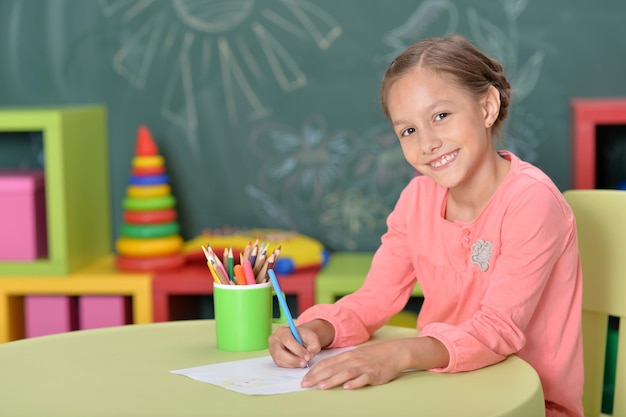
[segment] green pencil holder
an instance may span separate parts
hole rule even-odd
[[[272,323],[285,323],[285,318],[281,310],[279,319],[273,318],[273,290],[270,282],[251,285],[227,285],[214,283],[214,305],[216,338],[217,348],[221,350],[240,352],[263,350],[268,348],[268,338],[272,331]]]

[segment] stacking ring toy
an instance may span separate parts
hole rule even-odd
[[[171,195],[167,195],[167,196],[151,198],[137,198],[127,197],[122,200],[122,205],[125,210],[133,210],[140,211],[155,210],[171,208],[175,206],[175,198]]]
[[[132,238],[151,238],[167,236],[178,234],[179,230],[179,225],[175,222],[170,222],[168,223],[146,224],[139,225],[126,223],[121,225],[121,235]]]
[[[142,257],[120,256],[116,257],[116,266],[118,270],[135,271],[153,271],[177,269],[183,266],[186,260],[184,256],[180,254],[174,254],[172,255],[168,255],[152,257]]]
[[[137,198],[143,198],[160,197],[165,196],[171,194],[171,190],[170,186],[166,184],[161,185],[141,186],[128,186],[126,194],[130,197]]]
[[[145,257],[174,254],[181,251],[183,244],[183,240],[179,235],[150,239],[141,239],[125,237],[120,237],[116,243],[116,249],[118,254],[128,256]]]
[[[132,167],[147,167],[164,166],[164,158],[160,155],[153,155],[151,156],[137,156],[132,159]]]
[[[152,185],[165,184],[169,183],[169,179],[167,174],[157,174],[159,175],[139,176],[131,176],[129,181],[130,185]]]
[[[177,212],[173,209],[169,208],[170,209],[140,211],[126,210],[123,213],[123,218],[124,222],[135,224],[142,224],[165,223],[176,220],[177,216]]]

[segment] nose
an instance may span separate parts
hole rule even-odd
[[[442,143],[440,139],[434,135],[425,135],[421,138],[420,145],[421,150],[425,154],[433,154],[441,147]]]

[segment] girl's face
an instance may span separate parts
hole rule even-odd
[[[499,94],[493,86],[484,97],[477,99],[462,88],[449,76],[419,68],[396,80],[389,90],[387,100],[391,121],[395,132],[399,139],[404,156],[413,167],[445,187],[472,190],[484,180],[491,182],[489,178],[493,173],[489,165],[493,163],[496,155],[491,139],[490,126],[497,119],[499,108]]]

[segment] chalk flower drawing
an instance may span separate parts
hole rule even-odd
[[[348,189],[341,192],[332,193],[325,197],[322,204],[323,211],[320,217],[320,224],[328,230],[327,238],[334,247],[343,250],[356,250],[360,247],[365,247],[365,242],[361,241],[361,237],[370,235],[384,224],[385,217],[389,214],[389,208],[376,198],[365,194],[356,189]]]
[[[320,207],[319,222],[323,229],[327,240],[338,250],[373,250],[380,244],[379,236],[384,232],[386,219],[401,191],[415,174],[415,170],[405,160],[394,133],[387,124],[381,124],[369,129],[359,136],[358,146],[353,149],[345,166],[347,179],[340,189],[329,190]]]
[[[249,148],[265,161],[259,172],[259,182],[264,190],[275,190],[282,201],[293,202],[297,205],[317,204],[324,193],[331,189],[343,179],[344,173],[343,165],[356,144],[356,136],[349,131],[327,132],[325,120],[319,116],[312,116],[303,126],[301,132],[296,132],[286,126],[274,125],[263,125],[252,133]]]
[[[121,45],[113,59],[113,70],[138,90],[146,89],[149,82],[162,87],[161,117],[186,129],[197,130],[198,120],[197,104],[199,83],[219,80],[228,117],[231,123],[237,122],[240,116],[252,121],[265,118],[272,113],[255,88],[255,82],[264,79],[264,72],[271,75],[279,88],[286,92],[302,88],[308,84],[307,75],[280,40],[287,32],[291,38],[303,41],[313,41],[322,50],[326,50],[343,32],[336,20],[313,2],[302,0],[280,0],[272,1],[236,0],[97,0],[105,17],[120,19],[122,24],[120,39]]]
[[[386,125],[371,129],[361,135],[345,131],[327,132],[325,121],[320,115],[307,119],[300,132],[281,125],[263,125],[253,133],[248,147],[259,160],[265,161],[259,172],[259,188],[251,186],[246,187],[246,192],[256,210],[263,214],[261,218],[270,220],[275,225],[303,230],[314,236],[322,232],[325,238],[334,248],[343,249],[373,248],[378,244],[380,235],[384,230],[385,220],[401,190],[415,174],[414,170],[404,159],[395,138]],[[311,211],[311,216],[290,216],[289,212]],[[365,242],[374,235],[374,242]],[[309,219],[305,224],[301,218]],[[310,210],[315,207],[317,214]]]
[[[372,196],[382,201],[391,208],[402,190],[416,171],[406,162],[401,149],[398,145],[398,140],[388,123],[373,127],[365,132],[359,142],[359,147],[354,150],[346,166],[346,171],[351,184],[358,187]]]

